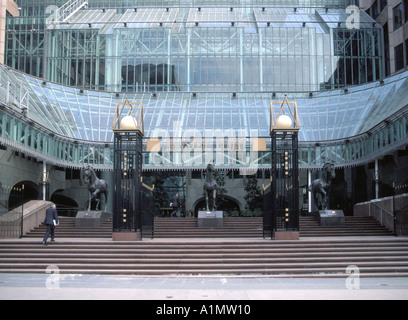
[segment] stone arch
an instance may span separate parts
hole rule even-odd
[[[8,203],[9,209],[18,207],[19,206],[31,200],[38,200],[39,194],[39,188],[38,184],[34,183],[35,182],[24,180],[26,181],[21,181],[15,184],[12,189],[22,189],[22,188],[24,184],[24,188],[23,192],[10,192],[9,197]]]
[[[64,190],[60,189],[53,193],[50,199],[50,201],[56,204],[58,212],[59,215],[64,216],[75,217],[79,209],[79,206],[77,202],[72,198],[68,196],[64,195]]]
[[[224,200],[225,200],[223,204],[218,208],[221,211],[232,211],[236,210],[240,212],[241,205],[239,201],[236,199],[232,197],[227,195],[223,195]],[[205,197],[201,197],[195,201],[193,205],[194,211],[194,216],[197,217],[198,215],[198,211],[203,209],[206,206]]]

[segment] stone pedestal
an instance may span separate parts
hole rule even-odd
[[[341,227],[345,226],[345,218],[344,214],[342,210],[320,210],[318,213],[318,218],[320,222],[320,225],[326,227]]]
[[[221,211],[213,211],[209,212],[205,211],[199,211],[198,214],[198,227],[201,228],[222,228],[223,226],[223,212]]]
[[[299,240],[300,238],[300,232],[296,231],[277,231],[275,232],[274,233],[274,240]]]
[[[142,241],[142,236],[140,231],[136,231],[138,232],[113,232],[112,235],[112,240],[115,241]]]
[[[110,213],[105,212],[101,211],[79,211],[75,219],[75,227],[80,228],[97,228],[99,227],[106,221],[110,218],[112,218],[112,214]]]

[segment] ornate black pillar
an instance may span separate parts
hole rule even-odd
[[[272,216],[271,218],[272,238],[276,240],[299,240],[299,176],[298,139],[299,125],[297,107],[296,102],[289,102],[285,99],[280,108],[279,113],[275,120],[273,108],[274,102],[271,105],[271,127],[272,149],[271,188]]]
[[[137,241],[142,240],[141,232],[142,227],[141,214],[142,210],[141,198],[142,184],[141,180],[142,174],[142,152],[144,131],[143,118],[143,108],[141,103],[131,103],[127,100],[123,103],[117,104],[113,126],[114,136],[114,170],[113,225],[113,240],[120,241]],[[134,105],[138,106],[138,116],[134,109]]]

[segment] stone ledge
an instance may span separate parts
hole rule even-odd
[[[299,240],[300,238],[300,232],[298,231],[277,231],[275,232],[274,233],[274,240]]]
[[[142,241],[142,237],[141,232],[113,232],[112,235],[112,240],[115,241]]]

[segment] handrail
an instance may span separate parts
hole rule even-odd
[[[369,204],[368,205],[369,216],[371,217],[371,204],[380,209],[380,217],[377,217],[376,219],[378,220],[378,218],[381,225],[389,228],[392,226],[388,226],[387,227],[387,223],[384,223],[383,218],[383,212],[384,212],[389,215],[388,216],[392,217],[393,223],[392,225],[393,231],[395,235],[396,229],[396,216],[394,212],[391,212],[384,208],[378,204],[373,200],[369,200],[371,201],[365,202]],[[392,202],[392,207],[395,212],[395,204],[393,200]]]
[[[370,204],[374,204],[377,207],[383,211],[384,211],[389,214],[389,215],[394,216],[394,213],[390,212],[386,209],[382,207],[376,203],[375,204],[374,200],[371,200],[367,203],[370,205]],[[370,206],[369,207],[370,210]]]

